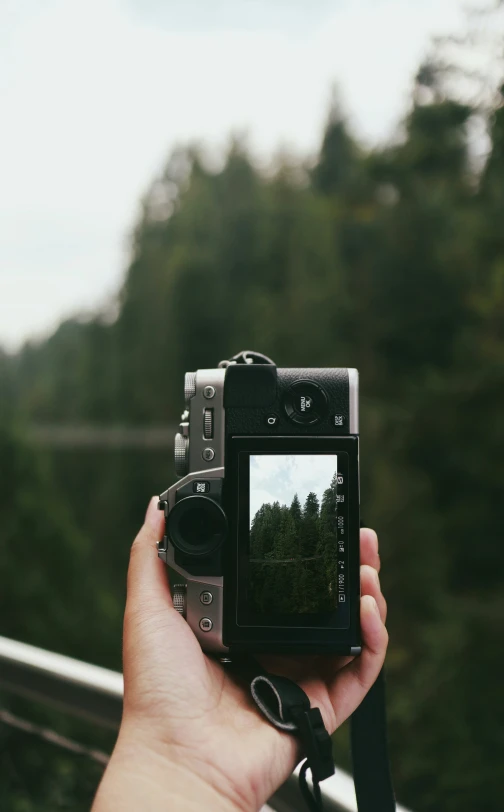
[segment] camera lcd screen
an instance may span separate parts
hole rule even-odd
[[[344,477],[338,466],[338,454],[305,454],[249,454],[249,525],[248,552],[244,562],[246,612],[257,619],[318,615],[336,612],[345,600],[345,555],[339,556],[338,549],[344,554]]]

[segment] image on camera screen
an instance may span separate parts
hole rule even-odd
[[[339,501],[337,492],[338,460],[335,454],[250,455],[250,529],[249,533],[247,602],[251,611],[258,614],[303,614],[335,611],[338,601],[338,577],[337,510]]]

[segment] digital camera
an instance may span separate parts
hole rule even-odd
[[[359,654],[361,649],[359,618],[359,479],[358,370],[343,368],[277,368],[267,357],[252,353],[243,353],[218,368],[185,373],[185,409],[175,443],[175,469],[180,479],[160,496],[159,506],[166,516],[166,535],[158,544],[158,555],[168,566],[175,609],[183,614],[205,651],[225,657],[235,652],[316,653]]]

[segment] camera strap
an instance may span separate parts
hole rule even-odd
[[[323,722],[319,708],[312,708],[308,696],[296,683],[286,678],[268,674],[260,674],[252,679],[250,687],[252,696],[257,706],[270,723],[278,729],[298,737],[306,757],[299,775],[300,790],[307,805],[311,812],[320,812],[323,808],[321,793],[319,783],[334,774],[335,768],[332,752],[332,740]],[[312,776],[312,790],[308,784],[306,774],[309,768]]]
[[[279,730],[294,735],[299,739],[305,758],[299,773],[299,784],[302,795],[310,812],[323,812],[323,801],[319,783],[335,773],[331,738],[324,724],[319,708],[312,707],[307,694],[294,682],[287,678],[267,673],[252,657],[232,661],[239,674],[249,683],[252,697],[256,705],[267,720]],[[390,771],[386,725],[384,675],[382,670],[377,680],[351,718],[351,745],[354,779],[358,812],[395,812],[396,806]],[[311,788],[306,777],[309,769],[312,777]]]

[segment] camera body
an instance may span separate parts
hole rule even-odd
[[[282,369],[268,363],[232,363],[223,368],[199,370],[185,375],[186,408],[175,442],[175,467],[180,479],[160,496],[159,506],[166,516],[166,535],[158,544],[158,555],[168,565],[175,608],[183,614],[205,651],[226,656],[236,652],[314,653],[359,654],[361,649],[359,617],[359,483],[358,372],[347,368]]]

